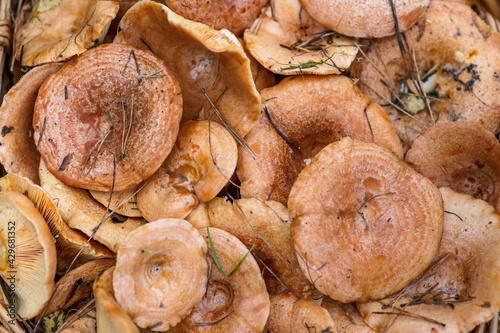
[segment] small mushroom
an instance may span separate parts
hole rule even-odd
[[[386,148],[378,144],[350,138],[345,138],[327,146],[302,170],[292,188],[288,203],[289,213],[292,220],[291,228],[299,263],[305,275],[319,291],[337,301],[346,302],[380,299],[400,290],[425,270],[431,262],[438,250],[443,228],[443,205],[440,193],[431,181],[420,175]]]
[[[113,277],[114,267],[107,269],[93,285],[93,293],[96,305],[96,312],[97,330],[101,332],[139,333],[139,330],[130,318],[114,299],[113,284]]]
[[[426,271],[400,292],[389,298],[375,302],[357,304],[368,325],[378,331],[393,332],[411,331],[432,332],[470,332],[476,326],[491,319],[500,310],[500,281],[498,277],[500,265],[500,216],[488,203],[465,194],[458,193],[448,188],[440,188],[443,197],[445,213],[443,238],[438,252],[432,263]]]
[[[363,318],[357,308],[355,303],[342,303],[333,300],[326,296],[322,299],[321,306],[327,310],[330,316],[334,322],[336,328],[339,333],[376,333],[373,329],[365,323]]]
[[[141,184],[131,189],[114,192],[113,193],[100,191],[89,191],[93,198],[105,207],[109,207],[109,210],[115,211],[116,213],[124,216],[133,217],[143,217],[137,206],[137,196],[136,192],[141,189]]]
[[[115,254],[93,240],[88,241],[88,238],[82,233],[69,227],[63,220],[55,203],[42,188],[34,184],[26,178],[10,173],[0,179],[0,191],[15,191],[24,195],[29,198],[44,218],[50,229],[56,246],[57,256],[57,272],[63,274],[74,260],[75,267],[85,262],[98,258],[114,257]]]
[[[39,90],[33,117],[34,141],[38,144],[40,153],[51,173],[68,185],[98,191],[118,191],[131,188],[150,176],[157,170],[169,154],[177,135],[182,112],[182,97],[176,78],[163,61],[150,52],[119,44],[105,44],[86,52],[67,63],[56,73],[48,78]]]
[[[119,247],[123,244],[128,234],[132,231],[146,223],[143,219],[136,218],[114,219],[114,215],[108,213],[105,208],[92,198],[88,191],[66,185],[49,172],[42,158],[40,165],[40,178],[41,186],[56,203],[60,214],[69,227],[79,230],[88,236],[90,236],[94,233],[94,229],[99,225],[99,229],[95,232],[94,239],[105,246],[113,252],[117,252]]]
[[[408,0],[404,2],[392,0],[388,1],[343,0],[301,0],[302,4],[312,17],[322,24],[336,32],[349,36],[364,38],[378,38],[395,35],[397,33],[402,32],[414,25],[425,12],[429,4],[430,0]]]
[[[430,179],[437,187],[449,187],[458,192],[469,194],[488,202],[500,212],[500,144],[494,135],[485,129],[474,124],[462,122],[450,122],[436,125],[427,130],[415,140],[405,159],[412,167],[424,176]]]
[[[246,135],[258,119],[261,107],[260,98],[253,81],[250,63],[243,48],[232,33],[226,30],[224,34],[203,24],[187,20],[176,14],[167,7],[159,3],[147,0],[139,2],[128,11],[120,23],[121,30],[115,39],[114,43],[124,43],[140,49],[150,49],[162,59],[172,69],[179,81],[183,96],[183,121],[197,118],[210,119],[223,123],[220,117],[215,114],[209,100],[213,103],[227,123],[242,137]],[[205,96],[201,89],[205,91]]]
[[[210,200],[216,196],[228,182],[235,171],[238,153],[236,142],[229,132],[222,125],[208,120],[202,121],[189,121],[182,124],[174,146],[171,153],[162,166],[148,181],[144,187],[137,195],[137,206],[146,220],[153,221],[162,218],[184,218],[200,201],[205,202]]]
[[[300,299],[292,294],[283,294],[279,295],[271,296],[271,311],[266,325],[265,332],[274,333],[299,333],[322,332],[337,332],[335,325],[327,310],[323,308],[310,299]]]
[[[43,217],[30,200],[20,193],[13,191],[1,191],[0,196],[0,276],[8,286],[2,292],[4,299],[8,300],[9,306],[13,306],[20,317],[31,319],[40,313],[47,304],[54,289],[54,281],[56,269],[56,250],[51,233]]]
[[[115,16],[119,8],[118,3],[113,1],[89,1],[69,0],[47,1],[37,0],[34,5],[33,9],[25,21],[17,19],[14,41],[16,59],[24,66],[34,67],[40,64],[63,61],[83,52],[104,40],[105,35],[112,20]],[[64,20],[59,19],[64,16]]]
[[[248,51],[266,68],[274,73],[284,75],[309,74],[340,74],[347,70],[358,51],[355,40],[338,34],[326,28],[313,19],[301,6],[298,0],[275,0],[272,4],[268,5],[259,18],[255,20],[251,27],[245,31],[244,38]]]
[[[155,331],[164,331],[175,325],[192,310],[196,303],[201,300],[205,293],[208,280],[208,262],[206,258],[207,248],[205,241],[198,231],[185,221],[176,219],[162,219],[145,225],[130,233],[125,243],[118,251],[116,267],[113,276],[113,288],[117,302],[137,325],[142,328],[148,328]]]
[[[270,303],[269,298],[259,267],[247,248],[234,236],[223,230],[215,228],[198,229],[205,239],[208,250],[207,256],[211,263],[206,289],[202,298],[196,305],[190,314],[168,332],[174,333],[229,332],[259,332],[263,330],[269,314]]]
[[[54,63],[36,67],[31,70],[22,77],[8,92],[4,97],[2,105],[0,109],[0,124],[3,124],[1,132],[0,145],[0,161],[8,173],[15,173],[30,179],[35,183],[39,184],[38,168],[40,159],[40,155],[37,151],[37,147],[32,138],[33,133],[32,120],[35,102],[38,90],[47,77],[61,68],[62,63]]]
[[[286,205],[289,192],[298,174],[311,158],[325,146],[346,136],[366,141],[374,141],[386,146],[398,156],[403,157],[402,147],[389,119],[380,106],[371,102],[369,98],[361,93],[350,79],[343,76],[331,75],[327,76],[303,76],[283,79],[277,86],[262,90],[262,97],[265,108],[258,123],[244,139],[255,153],[256,157],[251,156],[245,149],[239,148],[239,157],[236,171],[241,183],[241,195],[246,198],[255,197],[265,200],[274,200]]]
[[[186,219],[196,228],[214,227],[225,230],[235,236],[248,248],[253,248],[252,253],[262,268],[263,274],[267,289],[270,294],[280,294],[289,290],[299,296],[309,289],[310,284],[299,267],[290,230],[290,221],[286,207],[277,202],[271,201],[263,202],[255,198],[234,200],[232,203],[222,198],[215,198],[205,204],[198,207]]]

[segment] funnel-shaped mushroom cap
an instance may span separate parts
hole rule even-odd
[[[408,152],[405,159],[412,167],[424,176],[433,181],[436,186],[451,188],[458,192],[469,194],[488,202],[500,212],[500,144],[494,135],[490,132],[479,126],[463,122],[451,122],[437,125],[429,129],[417,138]]]
[[[397,295],[397,301],[390,298],[376,302],[358,304],[358,307],[368,324],[377,330],[383,329],[383,325],[387,322],[387,332],[417,331],[426,332],[469,332],[476,326],[492,318],[500,310],[500,282],[497,275],[500,270],[500,217],[488,203],[465,194],[457,193],[448,188],[440,188],[444,202],[445,216],[443,237],[439,251],[426,273],[419,277]],[[378,314],[372,312],[384,312],[397,313],[402,312],[401,316]],[[392,304],[386,309],[382,304],[388,304]]]
[[[330,316],[334,322],[336,328],[338,332],[347,333],[376,333],[373,329],[364,322],[363,318],[357,308],[355,303],[343,303],[333,300],[326,296],[322,299],[321,306],[327,310]]]
[[[124,43],[140,49],[150,49],[168,64],[179,81],[183,96],[183,121],[200,117],[206,119],[215,112],[200,90],[205,90],[208,97],[215,105],[222,115],[240,136],[245,136],[257,120],[260,113],[260,98],[253,81],[249,61],[242,46],[230,32],[222,33],[203,24],[187,20],[176,14],[167,7],[159,3],[151,1],[140,1],[127,12],[120,23],[121,30],[115,39],[114,43]],[[219,116],[215,115],[211,119],[220,122]]]
[[[271,118],[272,124],[263,111],[258,123],[244,139],[256,154],[255,160],[245,149],[239,148],[239,158],[237,168],[237,173],[241,183],[243,197],[255,197],[265,200],[273,200],[286,204],[289,192],[298,174],[306,164],[306,160],[312,158],[325,146],[346,136],[379,143],[387,147],[399,156],[403,156],[402,147],[389,119],[380,106],[372,103],[369,98],[360,92],[348,77],[333,75],[329,76],[303,76],[285,79],[275,86],[262,91],[262,98]],[[283,139],[273,127],[272,123],[290,141],[299,149],[294,148]]]
[[[302,270],[318,290],[334,299],[345,303],[360,300],[381,299],[401,289],[426,269],[437,253],[442,234],[443,222],[443,205],[440,193],[432,182],[419,174],[383,146],[350,138],[345,138],[324,148],[299,175],[291,191],[288,203],[289,213],[292,220],[292,234]]]
[[[114,266],[105,271],[93,285],[93,293],[96,305],[96,310],[97,330],[101,332],[139,333],[139,330],[130,318],[114,299],[113,284],[113,278]]]
[[[128,234],[132,231],[146,223],[143,219],[133,218],[128,218],[124,220],[120,220],[116,223],[106,211],[106,208],[101,205],[92,198],[88,191],[66,185],[47,170],[43,158],[40,164],[40,175],[41,187],[48,193],[50,197],[57,201],[57,206],[62,217],[70,227],[81,231],[88,236],[92,235],[95,227],[106,217],[95,234],[93,238],[97,241],[116,253],[118,249],[124,242]]]
[[[425,14],[416,25],[404,33],[405,43],[408,47],[404,59],[401,53],[396,36],[372,41],[362,60],[354,62],[351,67],[353,76],[360,78],[360,89],[377,103],[384,105],[384,109],[389,115],[400,138],[409,147],[415,138],[435,123],[462,121],[470,122],[484,127],[496,135],[500,129],[500,83],[495,73],[500,73],[500,53],[495,51],[500,48],[500,36],[492,31],[468,5],[448,1],[432,0]],[[431,115],[426,104],[426,98],[432,111]],[[394,105],[407,112],[399,111]],[[420,90],[419,80],[424,91]]]
[[[249,51],[264,67],[277,74],[287,75],[306,74],[339,74],[346,70],[355,58],[358,51],[355,40],[338,34],[329,30],[314,20],[301,6],[298,0],[275,0],[271,5],[267,7],[261,15],[244,34],[246,46]]]
[[[385,1],[381,1],[373,0],[369,1],[363,0],[301,0],[302,5],[318,22],[335,31],[348,36],[366,38],[391,36],[396,34],[395,25],[394,12],[397,19],[397,23],[399,31],[403,32],[415,24],[424,13],[431,0]],[[394,11],[391,7],[391,2],[395,6]]]
[[[113,276],[113,287],[116,299],[119,304],[137,325],[142,328],[149,328],[156,331],[164,331],[175,325],[190,312],[197,302],[204,296],[208,280],[208,262],[206,258],[207,248],[205,241],[198,231],[185,221],[176,219],[162,219],[145,225],[131,233],[122,247],[118,250],[116,267]]]
[[[148,184],[137,194],[137,206],[147,221],[152,221],[162,218],[184,218],[199,201],[205,202],[214,198],[226,185],[234,172],[238,156],[238,151],[236,142],[230,133],[220,124],[208,121],[189,121],[182,124],[174,146],[171,153],[162,166],[148,181]]]
[[[16,27],[15,40],[16,58],[24,66],[32,67],[45,63],[63,61],[83,52],[97,44],[103,41],[112,20],[115,16],[119,8],[118,2],[108,1],[91,1],[69,0],[47,1],[37,0],[27,20],[23,22],[18,20]]]
[[[182,2],[174,0],[165,0],[166,5],[175,12],[187,19],[199,22],[218,30],[223,29],[227,29],[239,37],[243,33],[244,29],[248,28],[257,17],[266,3],[266,0],[239,0],[209,1],[202,3],[192,0],[183,0]]]
[[[0,191],[16,191],[28,197],[42,215],[49,227],[56,245],[57,257],[57,269],[58,273],[64,273],[73,261],[76,266],[88,261],[98,258],[109,257],[114,257],[113,253],[93,240],[89,241],[87,237],[82,233],[69,227],[63,220],[56,205],[45,191],[40,187],[32,183],[29,179],[10,173],[0,179]],[[78,253],[79,254],[76,260],[74,260]]]
[[[57,282],[55,291],[45,313],[49,314],[59,310],[69,308],[82,299],[89,297],[89,293],[92,289],[92,285],[104,271],[111,267],[115,264],[115,259],[100,259],[88,262],[72,270],[66,274]]]
[[[29,199],[22,194],[12,191],[2,191],[0,195],[0,275],[8,287],[5,291],[4,298],[9,299],[9,306],[12,302],[19,316],[30,319],[36,316],[46,305],[53,291],[56,268],[56,251],[54,242],[48,226],[40,213]]]
[[[109,210],[115,211],[118,214],[130,217],[142,217],[141,213],[137,207],[137,196],[136,192],[140,189],[140,185],[135,187],[127,190],[113,192],[110,200],[110,192],[96,191],[89,191],[93,198],[105,207],[109,206]]]
[[[296,256],[290,229],[290,222],[287,210],[282,204],[272,201],[263,202],[257,199],[242,199],[236,200],[232,203],[221,198],[215,198],[199,208],[205,210],[206,214],[194,212],[185,218],[196,228],[214,227],[225,230],[235,236],[248,248],[253,248],[252,253],[263,268],[263,276],[265,280],[267,289],[270,294],[280,294],[288,290],[300,296],[310,285],[300,268]]]
[[[33,117],[34,137],[35,142],[39,142],[39,150],[49,170],[68,185],[88,189],[104,191],[118,191],[133,187],[153,174],[167,157],[174,143],[182,113],[182,101],[180,89],[175,77],[163,61],[150,52],[134,49],[129,46],[117,44],[105,44],[82,54],[74,60],[65,64],[61,70],[48,78],[39,90]]]
[[[36,149],[36,145],[31,137],[33,133],[32,120],[35,102],[38,91],[40,87],[47,77],[61,68],[62,64],[46,64],[31,70],[18,81],[8,92],[5,96],[0,111],[0,124],[3,124],[0,141],[0,161],[8,173],[15,173],[28,178],[38,184],[39,182],[38,169],[40,156]]]
[[[299,299],[292,294],[283,294],[270,297],[271,303],[271,311],[266,326],[266,332],[275,333],[299,333],[322,332],[337,332],[335,325],[327,310],[323,308],[310,299]]]
[[[211,265],[210,275],[208,279],[208,285],[203,297],[196,305],[190,315],[185,318],[176,326],[169,331],[173,333],[202,332],[259,332],[263,330],[269,314],[269,297],[257,263],[246,247],[234,236],[223,230],[215,228],[198,229],[207,243]]]

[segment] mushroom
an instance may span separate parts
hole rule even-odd
[[[136,48],[153,50],[172,69],[179,81],[183,96],[183,120],[199,118],[215,120],[222,123],[221,117],[242,137],[246,135],[258,119],[261,107],[260,98],[252,78],[250,63],[243,48],[232,33],[226,30],[220,32],[200,23],[187,20],[176,14],[167,7],[159,3],[147,0],[139,2],[128,11],[120,23],[121,30],[113,42],[128,44]],[[213,117],[215,111],[211,104],[212,102],[221,114]]]
[[[206,253],[211,263],[211,268],[209,272],[208,283],[202,299],[198,302],[190,314],[176,326],[169,330],[169,333],[205,332],[259,332],[263,330],[269,314],[270,304],[269,297],[257,263],[248,250],[236,237],[223,230],[215,228],[198,229],[205,239],[210,254]]]
[[[399,156],[403,156],[402,147],[389,119],[380,106],[372,103],[368,97],[361,94],[352,81],[348,77],[332,75],[328,76],[303,76],[283,79],[277,86],[262,90],[262,97],[265,108],[258,123],[244,139],[255,153],[256,157],[251,156],[246,150],[239,148],[239,157],[236,171],[241,183],[241,197],[256,197],[263,200],[274,200],[286,205],[289,192],[298,174],[311,158],[325,146],[346,136],[350,136],[361,140],[377,142],[386,146]]]
[[[116,266],[113,275],[113,288],[117,302],[138,326],[156,331],[164,331],[175,325],[184,317],[191,312],[192,308],[200,301],[205,293],[208,280],[208,262],[206,258],[207,248],[205,241],[198,231],[184,220],[174,219],[162,219],[145,225],[130,233],[125,243],[118,251]]]
[[[118,214],[130,217],[143,217],[137,206],[137,192],[143,188],[139,185],[131,189],[114,192],[113,193],[101,191],[89,191],[92,197],[102,205],[109,208],[110,210],[114,211]]]
[[[1,191],[0,196],[0,221],[1,225],[0,232],[0,275],[6,284],[5,290],[2,289],[3,298],[8,300],[8,308],[13,307],[20,317],[30,319],[34,317],[44,309],[54,289],[54,281],[56,269],[56,250],[51,233],[43,217],[30,200],[20,193],[13,191]]]
[[[462,122],[452,122],[435,125],[426,131],[416,139],[405,157],[406,162],[424,176],[433,181],[437,187],[449,187],[459,192],[469,194],[488,202],[500,212],[500,144],[494,135],[483,128],[473,124]]]
[[[336,328],[338,332],[345,333],[376,333],[373,329],[364,322],[363,318],[357,308],[355,303],[342,303],[333,300],[326,296],[322,299],[321,306],[327,310],[330,316],[334,322]]]
[[[202,121],[189,121],[182,124],[176,141],[171,153],[162,166],[148,181],[144,187],[137,195],[137,204],[138,208],[146,220],[152,221],[162,218],[184,218],[200,201],[205,202],[210,200],[216,196],[228,182],[235,171],[238,154],[236,142],[230,133],[220,124],[207,120]]]
[[[111,332],[134,333],[139,333],[139,330],[130,318],[114,299],[113,284],[113,277],[114,267],[107,269],[93,285],[93,293],[96,305],[96,312],[97,330],[100,332]]]
[[[398,293],[389,298],[375,302],[358,304],[358,307],[368,324],[375,329],[390,332],[412,331],[433,332],[468,332],[481,323],[489,320],[500,310],[500,282],[497,275],[500,269],[500,216],[488,203],[465,194],[458,193],[448,188],[440,188],[443,197],[445,213],[443,238],[438,252],[427,271]]]
[[[429,4],[430,0],[409,0],[404,2],[391,0],[387,1],[341,0],[301,0],[302,4],[312,17],[325,26],[341,34],[349,36],[364,38],[378,38],[395,35],[406,30],[415,24],[425,12]]]
[[[182,2],[171,0],[166,0],[165,4],[173,11],[189,20],[200,22],[215,29],[227,29],[237,36],[242,35],[243,31],[251,25],[254,20],[258,17],[262,9],[266,4],[266,0],[241,0],[235,1],[231,0],[219,1],[209,1],[202,3],[195,1],[190,1],[186,0]]]
[[[15,173],[27,177],[37,184],[39,183],[38,168],[40,157],[32,138],[33,131],[32,120],[34,106],[38,90],[47,77],[61,68],[62,63],[54,63],[36,67],[24,75],[21,80],[14,85],[4,97],[2,105],[0,108],[0,123],[3,124],[1,132],[0,147],[0,162],[5,168],[8,173]]]
[[[56,73],[48,78],[39,90],[33,117],[34,139],[50,172],[69,186],[102,191],[118,191],[131,188],[150,176],[157,170],[169,154],[177,135],[182,112],[182,97],[176,78],[163,61],[150,52],[134,49],[129,46],[118,44],[105,44],[84,53],[65,65]]]
[[[32,183],[29,179],[10,173],[0,179],[0,191],[15,191],[24,195],[32,202],[43,217],[50,229],[56,246],[57,258],[57,272],[63,274],[71,264],[78,266],[85,262],[98,258],[114,257],[114,253],[92,240],[89,241],[86,236],[82,233],[69,227],[63,220],[54,202],[42,188]]]
[[[261,267],[269,294],[279,294],[289,291],[301,296],[309,289],[310,285],[300,268],[296,256],[290,229],[290,222],[287,210],[282,204],[272,201],[264,202],[254,198],[234,200],[232,203],[222,198],[215,198],[203,205],[199,205],[186,219],[196,228],[214,227],[225,230],[235,236],[248,248],[253,248],[252,253]]]
[[[431,2],[427,11],[417,24],[404,33],[406,49],[404,58],[396,37],[374,40],[360,61],[355,61],[352,66],[352,76],[360,78],[360,89],[377,103],[381,104],[392,120],[397,133],[408,149],[417,136],[436,123],[464,121],[482,126],[494,134],[500,132],[500,95],[496,93],[500,88],[500,81],[496,79],[496,73],[500,73],[500,53],[492,50],[500,49],[500,36],[492,31],[469,6],[455,2],[435,0]],[[430,87],[425,88],[427,81],[434,81]],[[423,89],[410,89],[412,85]]]
[[[294,294],[283,294],[270,297],[271,303],[271,308],[269,318],[266,325],[266,332],[273,333],[299,333],[322,332],[337,332],[335,325],[327,310],[318,305],[310,299],[298,299]]]
[[[33,67],[45,63],[63,61],[83,52],[103,41],[109,26],[119,8],[118,3],[113,1],[102,2],[98,1],[63,0],[57,1],[45,1],[39,0],[34,3],[33,9],[28,17],[22,17],[26,20],[17,20],[14,39],[15,51],[15,58],[24,66]],[[64,16],[64,20],[59,19]]]
[[[108,214],[106,208],[101,205],[92,198],[88,191],[66,185],[49,172],[42,158],[40,165],[40,176],[41,186],[56,203],[60,214],[69,227],[79,230],[88,236],[93,235],[93,239],[102,244],[112,251],[116,253],[118,249],[124,242],[128,234],[132,231],[146,223],[143,219],[135,218],[126,218],[122,219],[113,214]]]
[[[400,290],[425,270],[431,262],[438,250],[443,228],[443,204],[439,191],[431,181],[420,175],[386,148],[378,144],[350,138],[345,138],[327,146],[302,170],[292,188],[288,202],[289,213],[292,220],[291,230],[300,266],[306,276],[320,292],[344,303],[350,302],[380,299]]]
[[[261,15],[244,34],[244,38],[248,51],[266,68],[274,73],[285,75],[308,74],[340,74],[347,70],[354,59],[358,51],[355,40],[338,34],[326,28],[314,20],[301,6],[298,0],[276,0],[266,8]]]
[[[239,37],[238,40],[240,44],[244,46],[245,53],[250,61],[250,65],[253,79],[257,90],[259,93],[263,89],[274,86],[276,84],[276,80],[275,75],[260,64],[248,51],[245,43],[243,39]]]

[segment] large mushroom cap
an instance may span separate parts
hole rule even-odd
[[[178,325],[171,329],[171,333],[204,332],[259,332],[263,330],[269,314],[270,303],[268,294],[257,263],[247,248],[234,236],[223,230],[215,228],[198,229],[207,243],[211,265],[207,288],[202,299],[197,303],[190,315],[183,319]]]
[[[488,203],[465,194],[457,193],[448,188],[440,188],[444,203],[445,214],[443,238],[438,252],[428,271],[413,282],[396,296],[376,302],[358,304],[358,307],[369,325],[378,330],[389,332],[415,331],[428,332],[469,332],[476,326],[492,318],[500,310],[500,282],[497,275],[500,270],[500,216]],[[388,317],[384,312],[393,314]]]
[[[0,123],[2,126],[0,143],[0,161],[8,173],[15,173],[28,178],[38,184],[39,182],[38,169],[40,156],[36,149],[36,145],[31,137],[33,133],[32,120],[35,101],[39,88],[49,75],[57,71],[61,68],[62,64],[56,63],[39,66],[31,70],[18,81],[8,92],[4,97],[2,105],[0,109]]]
[[[56,251],[54,242],[48,226],[40,213],[29,199],[20,193],[12,191],[1,191],[0,196],[0,221],[1,225],[0,232],[0,275],[8,287],[2,291],[4,298],[9,300],[9,306],[13,306],[21,317],[31,319],[44,309],[53,291],[56,268]]]
[[[39,144],[39,150],[50,172],[69,185],[88,189],[109,191],[112,189],[118,191],[133,187],[153,174],[163,162],[170,152],[177,134],[182,112],[182,101],[180,89],[175,77],[163,61],[150,52],[134,49],[129,46],[118,44],[106,44],[86,52],[70,62],[66,63],[60,71],[50,76],[40,88],[33,117],[34,141]]]
[[[430,0],[385,1],[373,0],[301,0],[302,4],[312,17],[322,24],[331,29],[344,35],[365,38],[370,38],[374,37],[379,38],[396,34],[394,13],[396,14],[398,27],[401,32],[406,30],[416,23],[423,14],[429,4]],[[391,7],[391,3],[395,7],[393,12]]]
[[[269,114],[270,122],[265,112],[262,113],[258,123],[244,139],[256,154],[256,159],[240,146],[237,173],[241,183],[243,197],[255,197],[265,200],[273,200],[286,204],[289,192],[298,174],[306,164],[307,160],[313,157],[325,146],[346,136],[366,141],[374,141],[386,146],[398,156],[403,156],[402,147],[389,119],[380,106],[371,102],[369,98],[361,93],[350,79],[344,76],[328,75],[330,76],[303,76],[283,79],[277,86],[262,90],[263,103]],[[277,131],[272,124],[296,147],[286,142]]]
[[[264,67],[277,74],[287,75],[306,74],[339,74],[345,71],[354,59],[358,51],[355,40],[340,35],[329,30],[314,20],[301,6],[298,0],[275,0],[265,9],[261,15],[244,34],[245,43],[248,50]]]
[[[417,171],[434,182],[439,187],[449,187],[458,192],[469,194],[488,202],[494,206],[500,212],[500,144],[494,135],[485,129],[473,124],[462,122],[451,122],[434,126],[426,131],[416,139],[411,148],[404,159]]]
[[[484,127],[496,135],[500,129],[500,96],[497,92],[500,88],[500,81],[497,77],[500,72],[500,53],[496,51],[500,48],[500,37],[486,25],[469,6],[455,2],[432,0],[425,14],[416,25],[404,33],[406,52],[403,57],[396,37],[373,40],[361,61],[352,63],[352,75],[361,79],[360,89],[377,103],[381,104],[389,115],[400,138],[409,147],[416,137],[435,123],[458,121],[470,122]]]
[[[324,148],[300,174],[291,191],[288,204],[292,225],[292,233],[300,265],[305,274],[319,291],[341,302],[375,299],[387,296],[401,289],[421,273],[432,261],[438,249],[443,227],[443,205],[439,191],[431,181],[423,177],[381,145],[345,138]]]
[[[85,51],[101,41],[102,42],[112,20],[115,16],[119,8],[118,2],[110,1],[90,1],[70,0],[48,1],[37,0],[27,21],[17,21],[15,37],[16,58],[24,66],[34,66],[45,63],[62,61],[70,58]]]
[[[205,241],[198,231],[185,221],[176,219],[162,219],[145,225],[131,233],[122,247],[118,250],[116,267],[113,276],[113,287],[116,299],[119,304],[139,327],[151,329],[157,331],[163,331],[176,324],[191,311],[194,306],[205,294],[208,276],[208,263],[206,259],[207,247]]]
[[[140,1],[127,12],[120,23],[121,30],[113,42],[126,44],[142,49],[150,49],[163,59],[176,75],[182,90],[184,104],[183,111],[183,120],[202,118],[207,119],[212,115],[211,119],[222,123],[200,89],[205,90],[207,96],[234,130],[241,136],[246,135],[258,119],[261,107],[260,98],[253,81],[249,60],[243,48],[234,35],[228,31],[220,32],[200,23],[187,20],[176,14],[167,7],[159,3],[151,1]]]
[[[137,194],[137,205],[144,217],[150,222],[161,218],[184,218],[199,201],[204,202],[211,200],[218,194],[229,181],[235,171],[238,154],[238,150],[236,142],[229,131],[219,124],[208,120],[201,121],[187,121],[181,125],[177,139],[171,153],[157,172],[149,179],[147,185]]]

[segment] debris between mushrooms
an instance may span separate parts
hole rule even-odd
[[[406,30],[415,24],[424,13],[431,0],[418,0],[398,1],[394,0],[382,1],[350,0],[301,0],[302,4],[312,17],[322,24],[336,32],[349,36],[364,38],[377,38],[391,36],[395,34]]]
[[[109,210],[115,211],[118,214],[130,217],[143,217],[137,206],[137,193],[142,187],[139,185],[135,187],[130,189],[119,191],[114,191],[113,193],[100,191],[94,191],[90,190],[89,192],[95,200],[105,207],[109,207]]]
[[[50,172],[70,186],[102,191],[118,191],[133,187],[153,174],[168,156],[176,138],[182,113],[182,97],[176,78],[163,61],[150,52],[119,44],[105,44],[86,52],[64,65],[61,70],[48,78],[39,90],[33,117],[34,139]]]
[[[247,332],[259,332],[263,330],[269,314],[270,303],[268,294],[257,263],[247,248],[234,236],[223,230],[215,228],[198,229],[205,239],[210,254],[207,254],[211,263],[207,286],[202,299],[196,305],[189,316],[185,318],[176,326],[169,330],[170,333]]]
[[[440,193],[432,182],[420,175],[386,148],[376,143],[364,142],[350,138],[345,138],[326,147],[303,169],[293,186],[288,203],[289,213],[292,220],[291,228],[299,263],[304,273],[319,291],[338,301],[346,302],[380,299],[400,290],[425,270],[436,255],[442,235],[443,221],[443,205]]]
[[[246,135],[258,119],[261,107],[260,98],[252,78],[250,63],[243,48],[234,35],[228,31],[224,33],[213,29],[203,24],[187,20],[176,14],[167,7],[159,3],[151,1],[140,1],[127,12],[120,23],[121,30],[115,39],[114,43],[123,43],[142,49],[150,49],[168,64],[179,80],[183,96],[183,121],[197,118],[210,119],[223,123],[210,104],[211,101],[229,125],[242,137]],[[203,88],[206,95],[202,92]]]
[[[12,87],[4,97],[2,105],[0,109],[0,123],[2,126],[0,144],[0,162],[8,173],[15,173],[28,178],[32,180],[35,184],[39,184],[38,168],[40,159],[40,155],[37,151],[37,147],[32,138],[33,132],[32,121],[35,101],[39,88],[49,75],[59,70],[63,65],[59,63],[56,63],[39,66],[26,73],[16,85]]]
[[[399,293],[389,298],[375,302],[357,304],[368,324],[375,329],[387,332],[415,331],[438,332],[469,332],[476,326],[492,318],[500,310],[500,282],[497,275],[500,270],[500,217],[488,203],[465,194],[457,193],[448,188],[440,188],[444,201],[445,217],[443,238],[438,253],[427,271]]]
[[[357,308],[355,303],[342,303],[333,300],[326,296],[322,299],[321,306],[327,310],[330,316],[334,322],[336,328],[338,332],[345,333],[376,333],[371,327],[366,324],[363,318]]]
[[[164,331],[175,325],[190,312],[197,302],[201,300],[205,293],[208,280],[208,274],[207,247],[203,238],[197,230],[184,220],[172,219],[162,219],[145,225],[129,234],[125,243],[118,251],[116,267],[113,276],[113,288],[117,302],[137,325],[142,328],[148,328],[155,331]]]
[[[437,125],[429,129],[417,138],[408,152],[405,159],[412,167],[424,176],[430,179],[437,187],[448,187],[462,193],[469,194],[492,204],[500,212],[500,144],[494,135],[483,128],[473,124],[462,122],[451,122]]]
[[[54,242],[48,226],[40,213],[29,199],[20,193],[12,191],[1,191],[0,196],[0,274],[7,287],[2,292],[4,298],[8,304],[8,308],[14,308],[20,317],[31,319],[40,313],[46,305],[54,289],[54,281],[56,269],[56,251]]]
[[[26,22],[20,19],[16,23],[16,31],[14,39],[15,51],[15,58],[24,66],[32,67],[46,63],[63,61],[81,53],[103,41],[109,26],[119,8],[118,2],[110,1],[95,1],[63,0],[49,1],[37,0]]]
[[[301,6],[298,0],[276,0],[266,7],[261,15],[244,34],[244,39],[248,50],[264,67],[277,74],[287,75],[306,74],[340,74],[347,70],[354,59],[358,51],[355,40],[338,34],[329,30],[314,20]]]
[[[305,76],[286,78],[277,85],[262,91],[262,97],[265,108],[258,123],[244,139],[256,154],[255,159],[245,150],[240,147],[238,163],[236,171],[241,182],[242,197],[255,197],[265,200],[274,200],[286,205],[289,192],[298,174],[311,158],[325,146],[346,136],[357,138],[361,140],[377,142],[386,146],[398,156],[404,156],[401,144],[388,117],[378,104],[371,103],[369,98],[361,93],[350,79],[343,76],[331,75],[327,76]]]
[[[220,124],[207,120],[202,121],[189,121],[182,124],[174,146],[169,156],[157,172],[150,178],[145,186],[137,195],[137,206],[146,220],[153,221],[162,218],[184,218],[197,205],[198,201],[205,202],[214,198],[228,182],[235,171],[238,154],[238,150],[236,142],[229,132]]]

